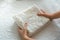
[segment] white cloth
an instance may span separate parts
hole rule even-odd
[[[27,22],[28,22],[27,31],[28,29],[29,35],[30,36],[31,36],[36,33],[42,30],[42,28],[45,28],[44,24],[45,25],[50,21],[49,18],[48,18],[41,16],[37,16],[37,13],[40,12],[38,8],[35,6],[31,6],[33,7],[29,7],[24,11],[20,14],[18,14],[14,16],[14,20],[15,20],[17,25],[21,28],[23,29],[24,27],[24,23]]]

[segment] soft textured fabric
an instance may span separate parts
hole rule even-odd
[[[37,16],[37,14],[39,11],[39,9],[35,6],[32,7],[29,7],[28,9],[24,11],[20,14],[19,14],[14,17],[18,26],[23,29],[25,27],[23,27],[25,22],[28,22],[28,26],[27,29],[29,33],[30,36],[33,36],[31,35],[35,33],[38,32],[38,28],[40,30],[45,27],[43,27],[48,21],[49,23],[49,19],[45,17],[41,16]]]

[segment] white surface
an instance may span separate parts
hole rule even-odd
[[[53,5],[56,1],[52,0],[48,1],[50,0],[43,0],[45,1],[42,0],[40,1],[32,1],[26,2],[28,1],[21,2],[23,1],[13,3],[3,2],[0,3],[0,40],[20,40],[22,39],[18,36],[19,34],[18,33],[16,23],[15,25],[14,21],[12,17],[17,14],[21,12],[21,11],[34,4],[35,2],[39,7],[40,5],[40,9],[41,7],[48,12],[53,12],[57,10],[55,9],[59,10],[60,8],[59,4],[57,7],[55,4],[52,8],[52,3]],[[57,22],[54,21],[50,23],[52,24],[47,25],[47,27],[39,33],[38,32],[38,36],[37,34],[34,38],[38,40],[60,40],[59,37],[60,39],[60,20],[55,21]],[[59,3],[59,0],[57,2]]]

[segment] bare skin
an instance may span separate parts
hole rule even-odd
[[[20,33],[22,37],[26,40],[35,40],[33,39],[28,36],[27,27],[28,24],[26,22],[24,25],[24,29],[18,28],[19,35]]]
[[[47,17],[51,20],[55,19],[60,18],[60,11],[56,12],[57,13],[50,14],[42,10],[40,10],[42,11],[37,14],[39,16],[43,16]]]
[[[51,20],[58,18],[60,18],[60,12],[57,12],[53,14],[49,14],[46,12],[42,10],[36,15],[40,16],[44,16],[50,19]],[[20,33],[24,39],[27,40],[36,40],[32,38],[31,38],[28,36],[27,27],[28,24],[26,22],[24,25],[24,29],[18,28],[19,35]]]

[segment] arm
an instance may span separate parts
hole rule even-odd
[[[35,39],[29,38],[25,39],[27,38],[24,39],[27,40],[33,40]]]
[[[60,18],[60,11],[57,12],[53,14],[52,13],[52,17],[53,19]]]
[[[42,10],[36,15],[40,16],[44,16],[50,18],[52,20],[53,19],[60,18],[60,12],[59,11],[55,13],[51,14],[48,13]]]
[[[18,30],[19,34],[21,34],[22,37],[26,40],[34,40],[34,39],[29,37],[28,35],[27,28],[27,23],[24,24],[24,29],[21,29],[19,26]]]

